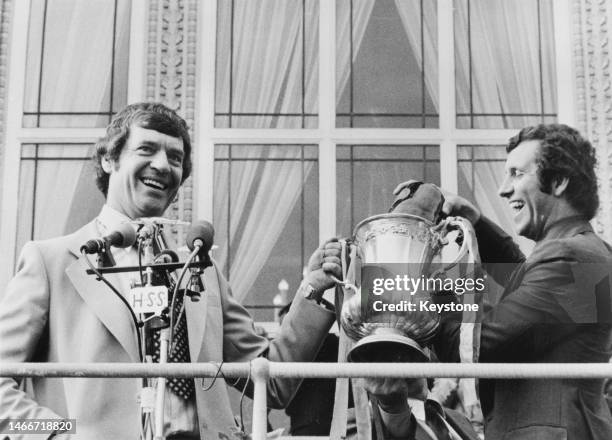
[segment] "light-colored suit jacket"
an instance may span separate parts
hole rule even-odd
[[[73,234],[49,240],[29,243],[24,246],[18,264],[18,272],[10,282],[0,302],[0,362],[139,362],[136,332],[128,310],[106,285],[86,273],[86,264],[78,249],[86,240],[99,235],[93,222]],[[233,299],[228,283],[214,266],[205,270],[204,281],[207,288],[199,302],[185,301],[191,360],[195,362],[221,361],[230,362],[248,361],[263,354],[272,361],[311,361],[316,354],[334,319],[334,315],[298,295],[282,326],[279,337],[270,343],[255,333],[253,322],[248,312]],[[11,378],[0,378],[0,419],[63,418],[76,418],[76,439],[138,439],[140,411],[138,401],[141,379],[55,378],[38,378],[21,383]],[[217,380],[209,391],[203,391],[202,379],[196,379],[196,401],[201,439],[232,438],[233,419],[225,381]],[[288,403],[300,381],[295,378],[270,381],[268,388],[269,405],[278,406]],[[115,275],[108,275],[109,279],[116,287],[121,285]]]

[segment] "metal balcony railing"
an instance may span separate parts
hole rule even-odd
[[[612,363],[582,363],[560,364],[513,363],[497,364],[415,363],[411,364],[387,363],[293,363],[271,362],[263,358],[259,358],[247,363],[225,363],[219,367],[218,363],[165,364],[99,363],[10,363],[0,364],[0,377],[94,377],[98,378],[185,377],[191,378],[214,377],[221,371],[226,378],[251,377],[254,383],[252,440],[264,440],[266,436],[267,405],[266,400],[266,383],[269,378],[281,377],[306,378],[337,378],[380,377],[409,378],[432,377],[467,378],[501,378],[514,379],[537,378],[541,379],[560,378],[586,379],[593,378],[612,378]]]

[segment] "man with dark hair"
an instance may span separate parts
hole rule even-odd
[[[96,184],[106,198],[110,176],[103,166],[103,161],[109,159],[117,162],[125,144],[128,139],[133,126],[145,129],[152,129],[160,133],[182,140],[183,146],[182,175],[181,184],[190,176],[192,170],[191,143],[186,122],[173,111],[162,104],[153,102],[145,102],[128,106],[113,119],[107,128],[105,136],[99,139],[96,145],[94,156],[94,165],[96,172]]]
[[[544,363],[571,362],[608,362],[612,349],[612,335],[609,306],[610,296],[608,269],[611,265],[612,248],[595,234],[589,222],[595,214],[598,204],[594,148],[577,131],[565,125],[551,124],[525,128],[509,142],[504,179],[498,194],[508,201],[517,233],[536,242],[532,253],[526,258],[510,236],[483,216],[475,206],[462,197],[445,192],[444,213],[465,217],[473,223],[477,235],[480,255],[486,270],[504,289],[501,300],[483,315],[480,341],[480,362],[540,362]],[[612,419],[602,396],[603,380],[548,379],[522,380],[480,380],[480,396],[485,419],[485,436],[487,440],[506,439],[612,439]],[[434,344],[438,357],[444,360],[458,360],[459,324],[446,321]],[[395,191],[406,186],[404,182]]]
[[[128,308],[108,287],[86,273],[87,266],[80,251],[81,245],[92,238],[106,236],[123,223],[140,218],[162,216],[191,170],[191,143],[185,122],[172,110],[160,104],[142,103],[128,106],[115,117],[96,147],[97,182],[107,201],[96,219],[71,235],[26,244],[20,256],[15,277],[11,280],[0,303],[0,363],[21,362],[139,362],[138,334]],[[315,251],[309,262],[308,271],[276,339],[272,342],[257,334],[250,316],[232,297],[229,285],[214,263],[203,275],[207,289],[199,302],[185,300],[176,329],[183,336],[176,344],[183,359],[179,362],[244,362],[263,355],[274,361],[309,361],[313,359],[334,320],[334,315],[319,304],[323,291],[334,284],[328,273],[340,276],[340,244],[329,240]],[[9,420],[73,418],[76,422],[76,439],[138,439],[141,427],[140,401],[142,379],[64,379],[42,378],[19,382],[11,378],[0,378],[0,432],[7,432]],[[225,382],[196,380],[168,381],[165,397],[164,439],[191,439],[234,438],[236,431]],[[300,381],[296,379],[278,379],[269,381],[268,404],[278,407],[287,404]],[[119,266],[137,265],[139,257],[136,248],[112,249],[112,255]],[[121,296],[128,293],[131,275],[109,274]],[[30,438],[28,434],[11,433],[10,439]]]
[[[588,140],[584,139],[577,130],[565,125],[555,124],[541,125],[524,128],[515,136],[510,139],[506,149],[509,154],[522,144],[531,141],[537,141],[540,147],[535,158],[535,162],[540,191],[546,194],[551,194],[556,180],[568,178],[568,184],[563,197],[575,210],[589,220],[595,216],[599,203],[597,188],[597,180],[595,172],[596,158],[595,151]],[[500,195],[505,198],[505,194],[500,191]]]

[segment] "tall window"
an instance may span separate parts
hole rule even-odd
[[[337,104],[336,127],[434,128],[438,127],[438,103],[435,89],[438,66],[437,53],[437,2],[417,0],[383,0],[371,1],[338,0],[336,4],[336,80]]]
[[[218,7],[215,110],[215,128],[313,128],[317,126],[318,37],[319,9],[317,0],[288,0],[284,1],[270,0],[218,0]]]
[[[199,215],[215,219],[221,265],[235,287],[235,295],[248,303],[271,303],[280,279],[291,279],[291,290],[295,289],[300,266],[320,241],[331,235],[350,236],[355,225],[368,216],[388,211],[393,198],[391,191],[399,182],[415,178],[442,185],[471,199],[507,228],[510,216],[496,194],[507,139],[524,125],[556,121],[560,112],[558,90],[558,63],[555,42],[564,28],[558,22],[569,18],[569,2],[546,0],[314,0],[218,0],[204,7],[201,17],[205,29],[217,29],[202,41],[203,73],[199,81],[204,94],[214,94],[214,99],[203,100],[200,130],[205,150],[199,162],[204,168],[213,157],[216,165],[206,180],[214,188],[212,201],[198,205]],[[265,251],[262,261],[249,258],[257,247]],[[247,267],[240,261],[248,261],[253,272],[241,283]],[[259,234],[247,234],[250,223],[257,223]],[[275,175],[270,187],[264,185],[266,173]],[[253,298],[250,291],[264,291]],[[269,196],[257,198],[263,190]]]
[[[315,146],[278,144],[272,143],[256,145],[215,145],[214,216],[219,247],[215,257],[232,284],[234,296],[249,305],[270,304],[282,278],[295,287],[298,283],[310,252],[318,245],[318,175],[317,150]],[[317,127],[318,123],[318,40],[319,8],[316,0],[290,0],[281,2],[274,0],[219,0],[218,10],[215,106],[214,126],[218,128],[300,129]],[[260,319],[272,320],[273,314],[256,309],[252,312]]]
[[[213,252],[213,256],[223,269],[225,276],[231,280],[234,296],[248,305],[269,305],[282,278],[294,286],[300,283],[302,271],[311,251],[318,245],[318,186],[317,149],[313,146],[283,145],[217,145],[215,152],[215,202],[214,221],[218,246]],[[258,320],[274,320],[270,310],[255,308],[253,313]]]

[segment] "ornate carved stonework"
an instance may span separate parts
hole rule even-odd
[[[146,99],[159,101],[176,110],[187,122],[190,127],[194,126],[195,108],[196,60],[198,0],[150,0],[147,51]],[[178,199],[170,208],[168,214],[171,218],[192,222],[193,203],[192,198],[193,188],[191,178],[184,183],[178,195]],[[183,240],[183,231],[180,227],[175,233],[180,244]]]
[[[12,0],[0,0],[0,174],[4,168],[4,156],[6,128],[5,129],[7,109],[7,78],[9,66],[8,63],[8,54],[11,26],[10,26],[12,10]],[[2,202],[0,198],[0,207]]]
[[[612,92],[610,38],[612,38],[612,30],[610,21],[612,4],[607,0],[574,0],[573,6],[575,47],[574,52],[576,75],[576,88],[578,128],[587,135],[597,150],[599,167],[598,172],[600,187],[600,210],[594,222],[595,229],[609,241],[612,241]]]

